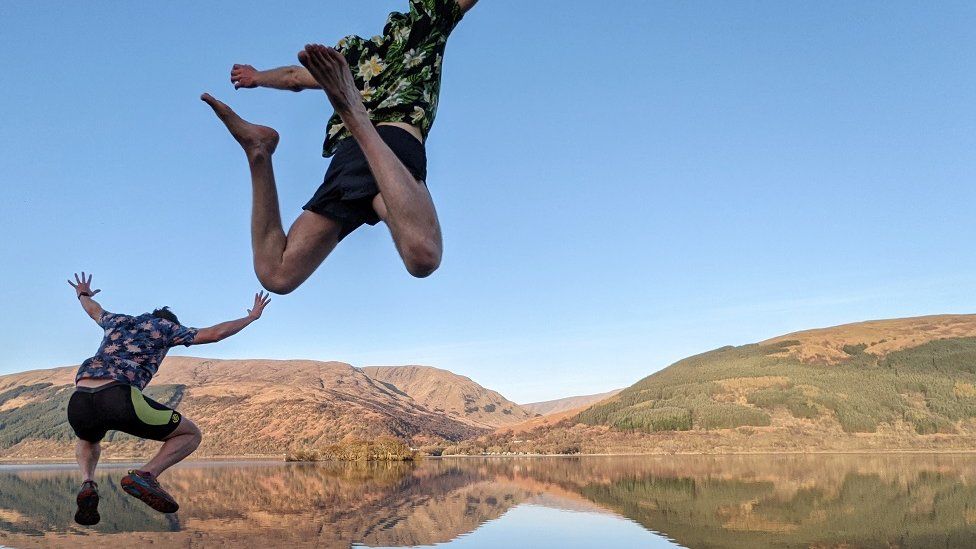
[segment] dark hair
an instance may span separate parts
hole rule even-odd
[[[170,310],[168,306],[164,306],[163,308],[156,309],[152,312],[152,316],[170,321],[179,325],[179,321],[176,315]]]

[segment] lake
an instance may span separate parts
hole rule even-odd
[[[113,464],[99,470],[101,523],[89,529],[73,523],[74,497],[79,484],[78,472],[68,466],[0,465],[0,546],[13,547],[202,547],[522,547],[952,547],[976,547],[976,455],[785,455],[781,456],[665,456],[643,457],[464,458],[427,459],[416,463],[188,463],[168,471],[160,480],[181,504],[179,513],[162,516],[122,492],[117,483],[127,467]]]

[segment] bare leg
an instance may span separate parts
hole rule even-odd
[[[336,246],[341,228],[337,222],[312,212],[303,212],[286,235],[283,229],[271,157],[278,143],[278,133],[271,128],[250,123],[244,120],[226,105],[206,93],[200,98],[210,105],[219,118],[244,149],[250,169],[253,194],[251,225],[253,259],[255,272],[264,287],[271,292],[282,294],[290,293],[309,277]]]
[[[427,277],[439,267],[442,254],[442,236],[435,209],[425,185],[414,177],[381,138],[369,118],[345,58],[333,49],[318,45],[309,45],[298,54],[299,59],[325,91],[330,101],[363,151],[379,187],[382,204],[376,211],[386,221],[398,251],[408,271],[416,277]]]
[[[164,471],[189,456],[199,445],[202,439],[202,435],[198,427],[191,421],[184,418],[179,426],[166,438],[164,443],[158,452],[140,471],[149,472],[156,478]]]
[[[83,481],[88,481],[93,480],[95,471],[100,455],[100,443],[94,443],[79,439],[76,444],[76,458],[83,475]]]

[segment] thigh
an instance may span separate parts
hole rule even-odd
[[[421,217],[425,218],[433,226],[438,226],[438,221],[435,207],[431,196],[425,182],[418,180],[416,183],[420,192],[416,193],[415,212]],[[384,222],[387,220],[388,210],[380,192],[373,198],[372,202],[373,208],[379,218]]]
[[[97,443],[105,436],[107,429],[99,417],[95,409],[91,393],[76,391],[70,398],[67,409],[68,422],[78,438],[93,443]]]
[[[336,246],[338,242],[342,227],[338,221],[311,211],[305,210],[296,220],[288,231],[286,246],[282,256],[281,268],[290,279],[301,282],[308,278]]]
[[[161,441],[169,437],[171,433],[177,429],[182,421],[182,416],[174,410],[145,396],[135,387],[128,387],[127,390],[113,391],[114,395],[111,402],[106,402],[106,408],[110,409],[110,413],[113,418],[110,428],[141,438]]]

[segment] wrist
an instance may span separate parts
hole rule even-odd
[[[82,291],[84,292],[78,292],[76,297],[80,300],[83,297],[87,297],[91,298],[93,294],[89,293],[91,292],[86,292]]]

